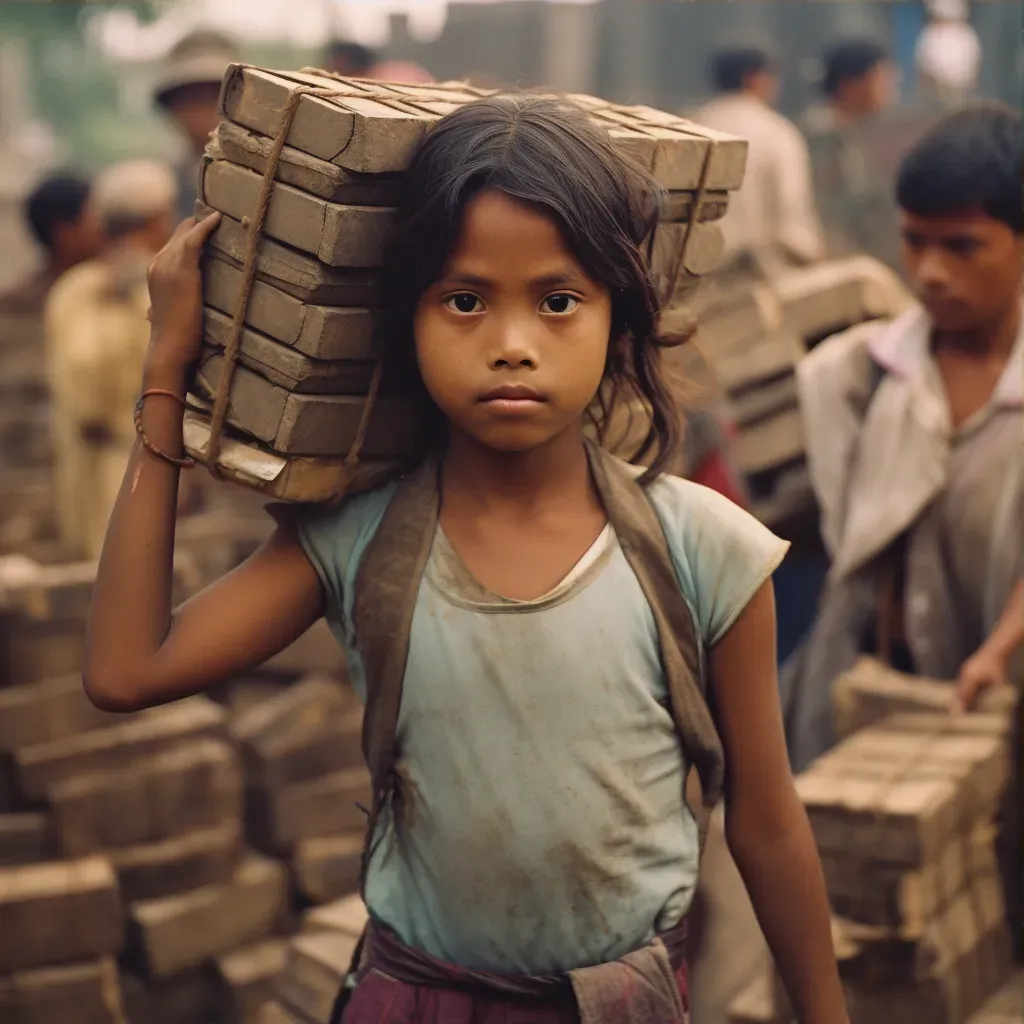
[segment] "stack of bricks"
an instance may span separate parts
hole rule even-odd
[[[0,747],[5,785],[0,828],[0,1018],[24,1024],[122,1024],[197,1024],[214,1019],[224,1001],[213,962],[287,930],[290,903],[287,866],[247,850],[244,839],[242,774],[239,753],[229,738],[227,711],[202,696],[131,715],[110,715],[91,707],[76,676],[0,690]],[[1,1013],[7,1004],[18,1009],[10,1018]],[[119,954],[120,976],[111,958]]]
[[[80,673],[84,663],[86,626],[97,569],[95,561],[45,564],[23,555],[0,556],[0,688],[51,679],[70,673]],[[197,560],[186,550],[175,551],[173,591],[175,605],[208,581],[197,569]]]
[[[290,865],[294,887],[301,903],[322,904],[358,891],[366,817],[362,807],[369,807],[371,797],[370,779],[364,764],[361,745],[362,710],[352,693],[331,678],[312,676],[269,698],[242,709],[232,719],[232,732],[242,751],[247,789],[247,827],[252,844],[268,855],[281,858]]]
[[[255,1024],[329,1024],[331,1011],[344,982],[367,918],[363,903],[358,896],[352,896],[308,911],[303,915],[300,933],[288,943],[283,969],[274,986],[274,998],[263,1006]]]
[[[255,280],[246,303],[217,461],[226,476],[284,500],[318,501],[355,485],[345,465],[363,416],[380,353],[374,312],[385,249],[393,234],[402,176],[428,128],[445,114],[489,94],[464,84],[396,85],[232,65],[225,77],[221,97],[222,123],[213,137],[203,165],[199,216],[218,210],[224,217],[210,239],[204,261],[204,342],[193,387],[193,401],[207,412],[191,412],[185,419],[185,447],[201,460],[209,455],[212,407],[220,387],[233,320],[241,298],[246,255],[251,234],[260,228],[255,251]],[[678,305],[721,259],[722,237],[713,221],[725,214],[729,192],[742,185],[747,144],[650,108],[618,106],[584,96],[574,98],[612,137],[619,148],[649,169],[667,193],[664,221],[653,238],[653,268],[668,306]],[[412,404],[395,391],[386,373],[369,419],[360,456],[362,486],[374,483],[420,451],[422,437]],[[288,130],[262,226],[253,222],[276,136]],[[329,95],[295,94],[304,87],[330,91]],[[294,100],[294,117],[286,127],[285,112]]]
[[[819,846],[831,902],[842,936],[840,963],[853,1024],[962,1024],[1004,983],[1009,973],[1011,956],[1004,901],[994,849],[994,824],[1009,774],[1008,715],[999,713],[954,716],[944,712],[903,712],[887,716],[848,737],[798,778],[797,784]]]
[[[85,631],[90,599],[95,576],[95,564],[86,563],[46,566],[22,555],[0,556],[0,687],[43,680],[81,670],[84,653]]]
[[[795,513],[815,508],[805,462],[803,430],[798,403],[796,366],[804,354],[827,336],[870,320],[895,317],[910,305],[911,297],[889,269],[868,257],[856,257],[803,268],[791,268],[770,279],[703,293],[696,302],[699,327],[696,344],[706,358],[728,400],[729,411],[738,429],[734,450],[736,466],[747,478],[755,513],[770,525],[777,525]]]
[[[45,373],[42,316],[37,310],[14,311],[6,310],[0,313],[0,478],[5,482],[0,494],[0,555],[25,551],[37,543],[48,544],[57,538],[54,511],[52,455],[49,391]]]

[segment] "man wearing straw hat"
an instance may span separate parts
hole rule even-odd
[[[92,201],[110,242],[101,256],[79,264],[60,278],[51,291],[44,312],[47,371],[53,399],[57,512],[62,542],[70,558],[98,558],[109,517],[135,437],[133,410],[149,338],[147,274],[148,265],[174,231],[177,184],[173,172],[163,164],[139,159],[113,165],[97,176]]]
[[[197,30],[184,37],[172,48],[156,84],[154,95],[155,103],[172,118],[188,144],[188,154],[178,169],[179,198],[177,212],[179,220],[193,215],[197,193],[199,164],[210,134],[216,129],[219,120],[217,107],[221,83],[228,65],[238,59],[235,43],[227,37],[213,30]]]

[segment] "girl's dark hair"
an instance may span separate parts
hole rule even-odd
[[[491,97],[460,108],[440,120],[429,132],[406,174],[398,221],[382,281],[382,326],[390,364],[423,401],[427,443],[441,444],[445,427],[440,413],[427,396],[414,360],[413,321],[421,296],[442,274],[456,244],[463,211],[469,199],[487,187],[543,210],[559,224],[566,243],[589,275],[612,293],[612,328],[603,386],[590,413],[602,437],[614,403],[639,400],[647,409],[650,425],[632,460],[649,459],[643,482],[654,478],[677,451],[682,430],[676,406],[662,376],[659,348],[682,340],[658,335],[659,300],[643,250],[657,223],[660,191],[647,174],[615,151],[610,136],[591,121],[581,108],[563,99],[513,94]]]
[[[1024,122],[1018,111],[1004,104],[992,101],[971,106],[947,116],[931,128],[906,155],[898,173],[896,192],[898,205],[909,213],[924,217],[941,217],[977,209],[1005,224],[1016,233],[1024,233],[1024,192],[1021,187],[1024,170]]]

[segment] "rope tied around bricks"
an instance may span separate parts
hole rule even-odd
[[[222,435],[230,402],[231,387],[238,361],[240,343],[258,263],[258,251],[276,180],[277,169],[301,100],[307,96],[329,100],[355,97],[378,98],[362,91],[300,85],[291,92],[282,112],[281,122],[275,135],[262,180],[255,211],[244,225],[246,232],[246,246],[242,263],[242,279],[228,337],[224,348],[223,365],[215,393],[210,419],[210,437],[204,462],[211,475],[218,479],[222,475],[218,464],[221,448]],[[379,392],[383,369],[383,356],[379,356],[376,361],[355,437],[344,463],[346,471],[351,474],[357,468],[371,417]],[[392,91],[385,96],[392,101],[398,98]]]

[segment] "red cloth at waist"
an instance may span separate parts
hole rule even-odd
[[[354,991],[349,995],[342,1015],[340,1002],[335,1020],[350,1024],[484,1024],[576,1024],[581,1019],[569,974],[538,975],[515,975],[475,970],[448,963],[405,945],[394,932],[375,921],[369,928]],[[686,927],[684,922],[660,937],[668,953],[683,1007],[689,1006],[685,960]],[[621,991],[608,994],[626,1009],[633,994],[633,983],[624,974]]]

